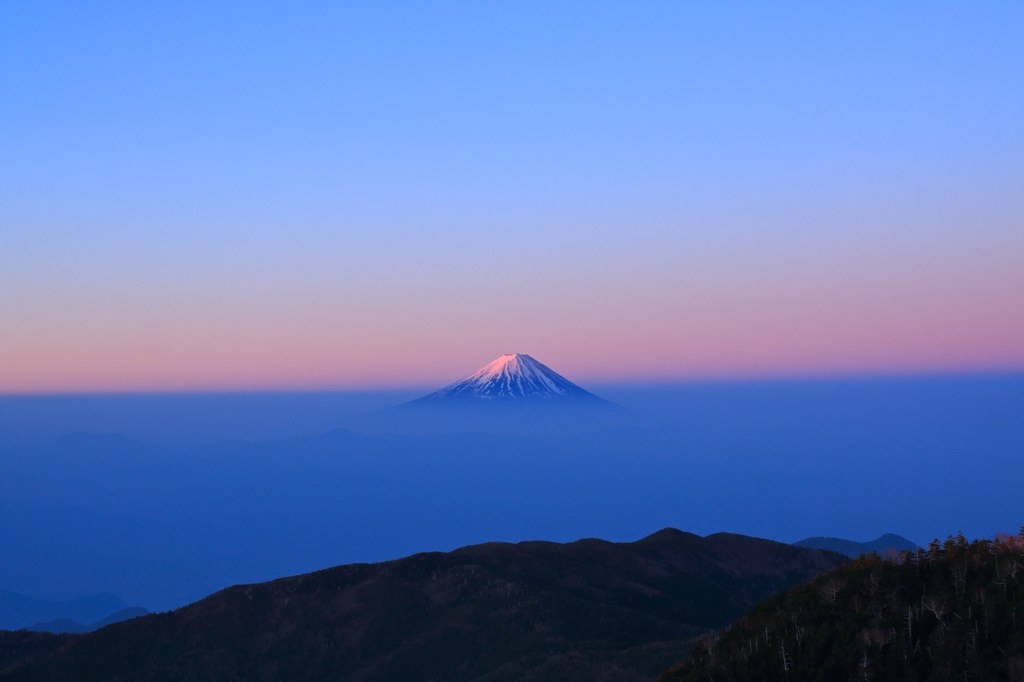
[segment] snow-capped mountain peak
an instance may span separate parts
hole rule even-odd
[[[563,377],[527,354],[515,353],[503,355],[467,377],[425,397],[426,401],[456,398],[503,399],[551,399],[575,397],[596,397]]]

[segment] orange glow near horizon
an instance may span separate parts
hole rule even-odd
[[[608,328],[602,320],[582,315],[538,330],[513,330],[513,326],[471,330],[461,335],[443,334],[443,324],[427,329],[384,328],[353,333],[345,325],[289,326],[285,328],[242,324],[213,333],[202,329],[131,329],[111,338],[107,329],[71,331],[46,338],[40,335],[6,336],[0,367],[0,393],[311,390],[358,390],[440,386],[463,377],[505,352],[526,352],[576,383],[641,383],[725,379],[989,372],[1016,372],[1024,368],[1024,316],[998,316],[984,310],[965,311],[954,320],[921,313],[911,320],[896,311],[867,320],[844,314],[848,307],[831,315],[810,317],[769,311],[716,316],[692,310],[654,320],[650,311],[618,311],[616,327]],[[420,335],[419,342],[407,345],[402,340]]]
[[[844,243],[793,247],[763,256],[756,243],[741,250],[720,247],[664,254],[651,251],[601,263],[570,263],[568,268],[547,267],[524,280],[510,267],[493,272],[465,268],[431,279],[425,264],[418,271],[403,264],[380,273],[378,282],[359,272],[340,282],[332,271],[296,272],[273,272],[272,284],[250,284],[241,272],[235,281],[191,279],[135,274],[130,287],[72,272],[56,283],[26,269],[22,274],[25,295],[7,286],[6,314],[0,332],[0,393],[327,390],[439,387],[467,375],[505,352],[525,352],[579,384],[891,374],[1019,372],[1024,368],[1024,271],[1016,266],[1021,237],[1006,230],[966,249],[956,239],[873,252]]]

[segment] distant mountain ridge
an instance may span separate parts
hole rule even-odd
[[[839,553],[851,558],[856,558],[863,554],[877,553],[883,555],[891,551],[896,552],[905,550],[914,551],[921,548],[916,544],[898,534],[887,533],[874,540],[863,542],[859,542],[833,537],[813,537],[802,540],[793,544],[800,547],[822,549]]]
[[[598,400],[597,396],[578,386],[527,354],[514,353],[503,355],[472,374],[416,401],[432,402],[460,399],[510,401],[577,399]]]
[[[140,607],[129,607],[118,611],[94,622],[86,624],[66,618],[60,618],[45,622],[37,623],[23,629],[34,632],[44,632],[56,634],[81,634],[93,631],[111,624],[146,615],[150,613],[147,609]]]
[[[351,564],[266,583],[231,587],[184,608],[117,623],[92,633],[77,636],[0,632],[0,680],[216,680],[386,680],[516,682],[574,679],[648,682],[686,653],[688,639],[728,623],[763,598],[845,563],[837,554],[725,533],[703,537],[667,528],[630,544],[587,539],[565,544],[549,542],[491,543],[466,547],[448,553],[432,552],[376,564]]]
[[[60,600],[38,598],[0,589],[0,630],[15,630],[58,619],[64,619],[81,623],[92,623],[131,606],[118,597],[107,593]]]

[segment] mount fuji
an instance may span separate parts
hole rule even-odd
[[[503,355],[469,376],[424,397],[416,402],[436,402],[461,400],[514,401],[560,401],[576,399],[602,401],[597,396],[578,386],[527,354],[516,353]]]
[[[548,435],[594,431],[622,425],[630,416],[628,411],[580,387],[526,353],[504,354],[470,375],[421,398],[349,421],[344,427],[363,433],[401,433],[413,435],[435,435],[470,432],[527,435]]]

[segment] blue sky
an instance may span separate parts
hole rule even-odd
[[[471,371],[503,352],[527,352],[579,376],[603,379],[790,374],[1021,369],[1024,357],[1024,176],[1024,8],[1019,3],[625,4],[600,3],[260,4],[41,3],[8,4],[0,30],[0,127],[0,313],[11,322],[0,335],[1,391],[380,386],[432,382]]]

